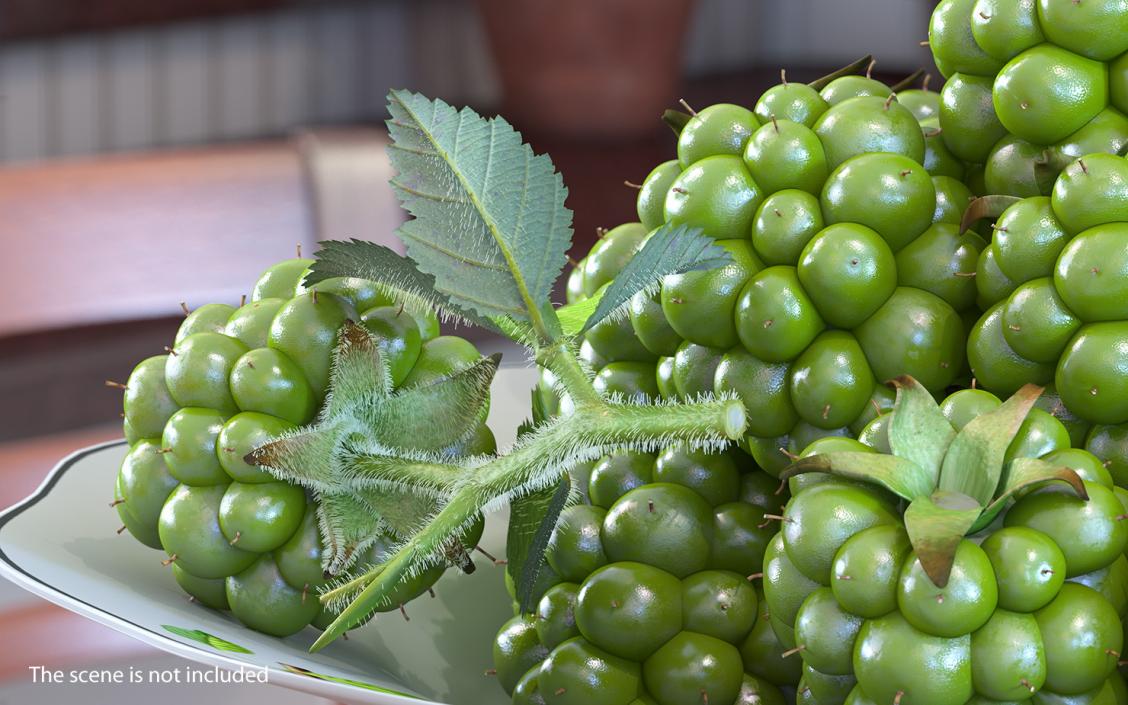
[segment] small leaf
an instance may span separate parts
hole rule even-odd
[[[369,436],[384,447],[415,450],[436,450],[453,444],[472,434],[484,419],[490,396],[490,387],[500,361],[500,354],[493,354],[431,383],[400,390],[380,403],[359,411]]]
[[[894,380],[897,396],[894,414],[888,430],[889,445],[894,455],[908,459],[928,473],[933,489],[937,485],[944,456],[956,433],[931,394],[912,377],[904,376]]]
[[[994,501],[987,506],[982,516],[972,529],[973,533],[988,526],[1018,492],[1051,482],[1063,482],[1079,497],[1084,500],[1088,499],[1087,491],[1080,476],[1072,469],[1035,458],[1017,458],[1010,463],[1004,482],[1003,488]]]
[[[386,525],[367,503],[350,493],[333,493],[321,492],[316,495],[318,521],[324,549],[323,566],[330,574],[337,575],[349,568],[364,549],[388,533]]]
[[[672,109],[666,109],[662,115],[662,121],[678,136],[692,117],[687,113]]]
[[[353,490],[355,498],[367,505],[371,514],[379,518],[389,534],[396,538],[401,538],[409,536],[416,532],[429,516],[434,514],[439,505],[432,495],[417,493],[412,491],[394,490],[382,487],[366,489],[362,488]]]
[[[925,69],[919,68],[911,74],[907,76],[903,79],[890,87],[892,93],[897,94],[905,90],[911,89],[920,79],[926,75]]]
[[[911,544],[924,571],[937,587],[944,588],[948,583],[956,549],[982,512],[982,507],[972,498],[961,493],[940,490],[931,495],[915,498],[905,511],[904,520]]]
[[[985,218],[996,219],[1008,208],[1023,199],[1017,197],[997,195],[979,197],[972,201],[964,212],[960,225],[960,234],[964,233],[980,220]]]
[[[391,163],[398,173],[391,183],[404,208],[413,216],[396,231],[421,270],[435,276],[435,288],[456,304],[486,317],[509,316],[522,321],[538,315],[564,265],[572,234],[572,213],[564,204],[568,191],[547,155],[536,155],[504,118],[486,119],[467,107],[459,111],[442,101],[395,89],[388,96]]]
[[[867,55],[827,75],[823,76],[808,84],[813,89],[820,90],[834,80],[844,76],[860,74],[870,66],[873,60],[872,55]]]
[[[960,431],[950,445],[941,470],[939,489],[967,494],[983,505],[992,501],[1002,473],[1005,453],[1043,388],[1027,384],[1000,406],[971,420]]]
[[[796,475],[808,472],[821,472],[877,484],[907,500],[929,495],[934,489],[927,472],[908,459],[867,452],[835,452],[801,458],[782,472],[780,478],[784,480]]]
[[[649,236],[642,247],[630,260],[604,292],[595,310],[587,320],[580,332],[585,332],[608,317],[618,314],[625,308],[636,293],[658,286],[664,276],[691,271],[725,266],[732,261],[728,252],[699,229],[683,225],[666,224]]]
[[[437,310],[447,315],[489,328],[495,327],[490,321],[455,305],[444,295],[435,290],[435,277],[419,270],[414,261],[393,251],[385,246],[368,241],[354,239],[347,241],[323,241],[304,283],[309,286],[335,277],[355,277],[375,282],[384,292],[410,312],[419,314]]]
[[[391,376],[374,336],[363,326],[347,320],[338,330],[338,342],[333,352],[333,364],[331,372],[331,391],[322,413],[323,418],[331,416],[348,406],[376,397],[381,398],[388,396],[392,389]]]
[[[516,598],[522,612],[530,612],[535,607],[534,600],[538,577],[545,561],[545,552],[554,529],[561,513],[565,507],[571,491],[571,481],[568,473],[563,473],[559,484],[554,488],[528,495],[514,502],[511,509],[507,543],[508,569],[516,587]]]

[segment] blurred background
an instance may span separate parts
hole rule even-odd
[[[595,229],[634,220],[634,194],[622,181],[641,181],[655,164],[674,156],[674,136],[657,118],[681,98],[697,108],[719,101],[750,105],[786,68],[789,81],[811,80],[870,52],[878,59],[874,75],[896,81],[920,67],[935,71],[923,40],[933,3],[928,0],[366,0],[0,0],[0,339],[0,509],[32,491],[56,460],[79,446],[119,436],[120,392],[104,387],[104,380],[125,380],[135,361],[163,350],[179,324],[182,300],[190,307],[213,301],[236,303],[266,266],[322,239],[356,237],[388,242],[401,216],[385,183],[391,172],[384,154],[385,94],[402,86],[489,114],[504,113],[539,152],[549,152],[568,185],[577,233],[574,254],[583,255],[595,239]],[[27,688],[26,665],[156,657],[145,649],[0,584],[0,640],[18,630],[29,649],[6,649],[0,657],[0,703],[69,702],[61,693]],[[210,693],[215,702],[242,702],[238,693]],[[59,630],[81,636],[60,647]],[[140,689],[128,697],[148,701]]]

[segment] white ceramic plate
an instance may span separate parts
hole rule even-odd
[[[452,705],[499,705],[508,701],[494,679],[484,674],[491,665],[491,638],[511,613],[503,582],[505,570],[476,555],[478,570],[470,577],[451,571],[436,585],[436,599],[422,598],[407,605],[409,622],[397,612],[383,615],[315,655],[307,651],[319,633],[311,627],[285,640],[267,636],[243,627],[232,616],[189,602],[161,561],[163,554],[143,546],[127,535],[115,535],[119,520],[109,506],[117,470],[127,448],[123,440],[81,450],[62,460],[33,495],[0,515],[0,575],[55,603],[154,646],[213,668],[268,668],[269,682],[342,702],[384,705],[415,703],[448,703]],[[516,428],[528,410],[528,391],[535,382],[534,370],[511,367],[500,370],[494,383],[490,422],[501,446],[512,442]],[[505,516],[489,516],[482,545],[496,555],[504,554]]]

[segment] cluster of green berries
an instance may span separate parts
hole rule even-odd
[[[953,154],[974,167],[986,193],[1025,196],[1049,195],[1055,175],[1070,161],[1090,153],[1120,153],[1128,143],[1128,11],[1121,0],[941,0],[934,11],[929,30],[929,42],[935,62],[947,80],[941,92],[940,124],[943,139]]]
[[[806,84],[783,82],[764,93],[752,110],[729,104],[712,105],[693,116],[678,135],[678,159],[659,164],[643,182],[637,200],[639,221],[607,231],[569,277],[568,296],[574,302],[594,295],[618,274],[654,228],[668,222],[700,227],[730,253],[732,262],[723,268],[666,277],[658,293],[635,296],[628,319],[602,323],[587,334],[580,353],[597,372],[597,383],[606,391],[629,395],[691,397],[701,392],[736,392],[749,409],[749,451],[765,469],[787,464],[781,446],[795,453],[819,436],[856,434],[878,411],[890,407],[893,398],[880,382],[908,372],[937,393],[966,375],[965,332],[977,317],[975,268],[985,241],[975,232],[961,234],[958,224],[973,194],[962,182],[964,166],[935,135],[938,94],[916,89],[895,97],[883,83],[864,76],[843,76],[818,90]]]
[[[1082,480],[1088,500],[1051,485],[1024,494],[984,529],[957,543],[950,580],[941,589],[927,576],[910,543],[900,499],[879,487],[832,475],[806,474],[790,478],[792,497],[780,519],[780,531],[770,543],[764,563],[764,595],[777,637],[803,665],[799,703],[947,705],[1006,702],[1123,704],[1128,694],[1117,668],[1125,637],[1121,623],[1128,611],[1128,526],[1123,521],[1128,510],[1128,492],[1115,486],[1105,466],[1088,451],[1070,448],[1065,428],[1049,414],[1034,408],[1007,449],[1005,462],[1034,456],[1075,471]],[[888,453],[889,412],[873,423],[861,439],[831,438],[818,440],[803,452],[804,457],[839,452]],[[962,390],[947,397],[939,407],[955,430],[1001,405],[998,398],[982,390]]]
[[[1074,161],[1057,178],[1050,196],[1026,197],[1005,208],[994,225],[995,235],[980,264],[977,280],[986,310],[969,335],[968,354],[971,370],[981,386],[999,394],[1009,394],[1026,382],[1054,386],[1078,446],[1085,445],[1112,464],[1118,484],[1128,484],[1122,442],[1128,415],[1128,250],[1128,159],[1099,152]]]
[[[271,266],[259,279],[248,302],[237,308],[222,304],[203,305],[187,315],[167,353],[140,361],[124,385],[124,431],[130,446],[117,475],[114,504],[125,528],[143,544],[165,552],[175,579],[194,599],[212,608],[226,610],[252,629],[284,637],[310,624],[326,626],[335,616],[320,605],[317,589],[335,577],[325,574],[316,502],[302,488],[276,479],[244,457],[257,447],[314,420],[325,400],[339,327],[347,320],[360,321],[375,338],[395,386],[404,388],[432,381],[480,358],[475,346],[459,337],[441,336],[435,314],[412,316],[366,280],[332,279],[308,289],[301,283],[313,260],[296,258]],[[405,583],[387,608],[394,609],[430,588],[442,572],[442,565]],[[360,565],[379,563],[395,542],[389,536],[367,548],[357,561]],[[478,436],[482,452],[492,452],[492,438],[487,429]]]
[[[540,597],[533,612],[523,615],[517,607],[494,641],[494,659],[498,678],[515,705],[677,705],[705,703],[716,705],[781,705],[800,677],[798,663],[781,658],[783,649],[769,625],[759,585],[759,573],[775,527],[771,519],[788,499],[776,494],[779,482],[758,469],[748,456],[736,448],[719,453],[690,452],[676,445],[656,455],[623,450],[573,472],[585,500],[565,509],[556,528],[537,587]]]

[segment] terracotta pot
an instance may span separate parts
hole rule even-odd
[[[641,135],[657,129],[661,112],[673,102],[680,79],[683,41],[694,0],[478,0],[504,91],[504,114],[517,124],[535,130],[573,136],[619,138]]]

